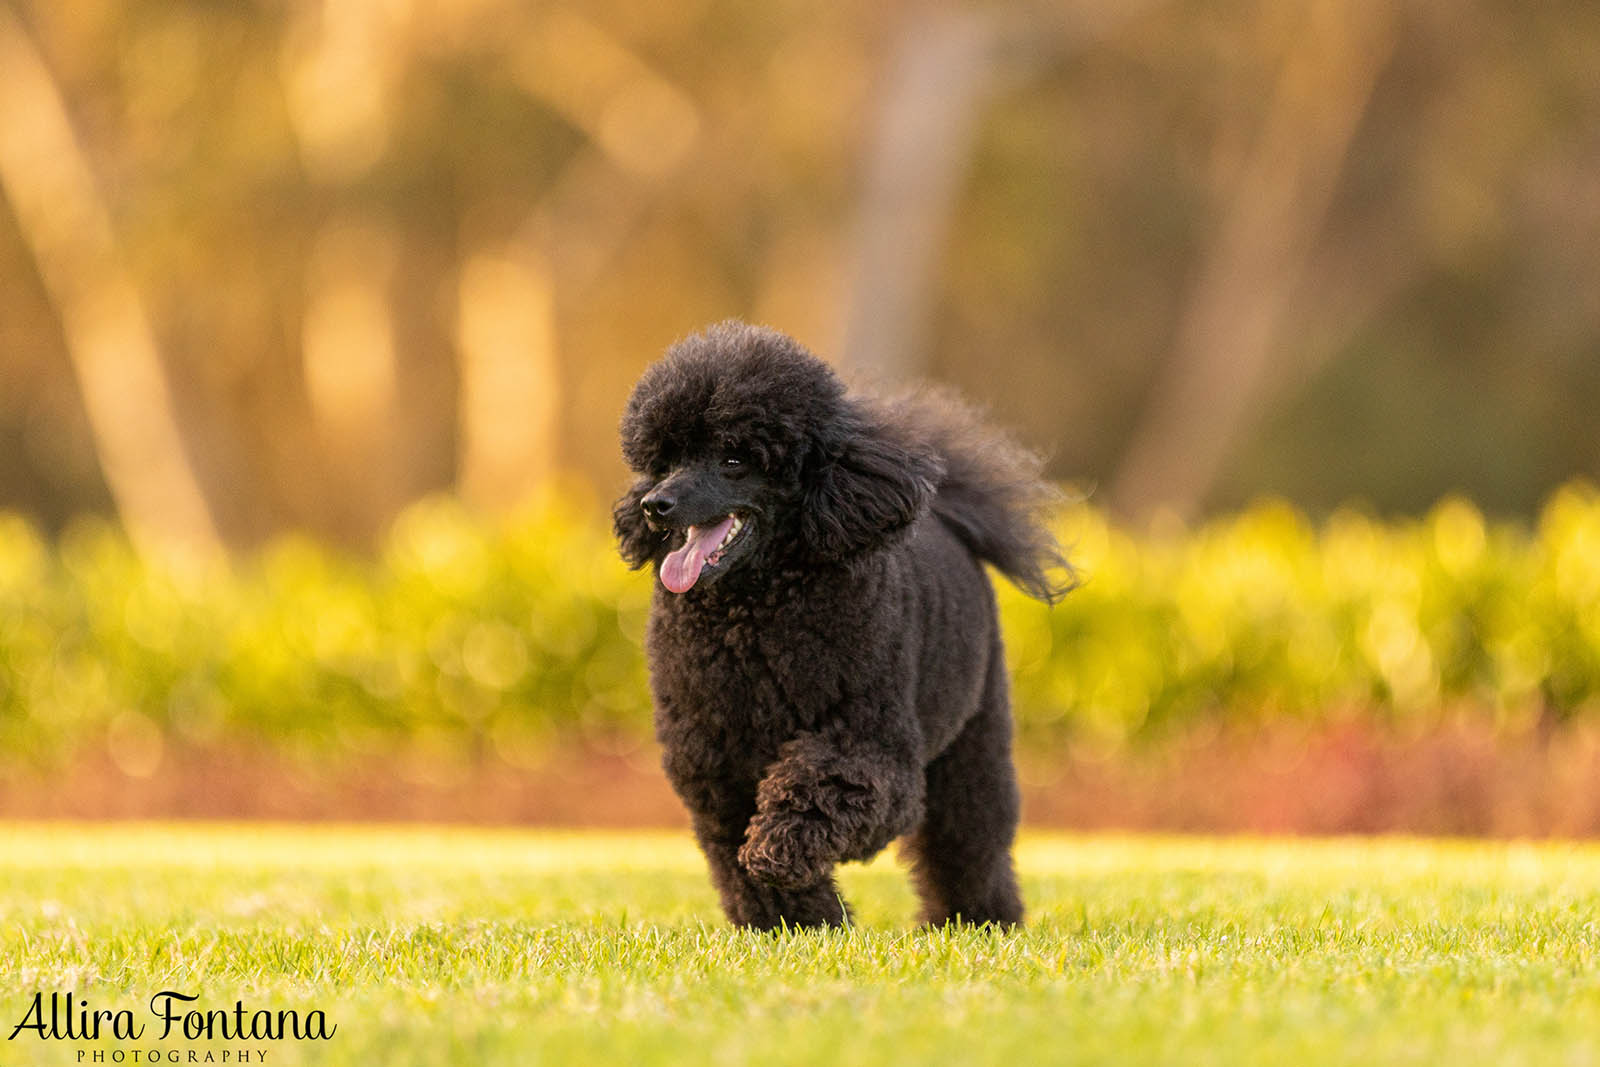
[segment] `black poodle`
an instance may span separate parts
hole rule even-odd
[[[783,334],[730,321],[682,341],[646,370],[629,400],[621,427],[623,455],[640,478],[614,508],[622,555],[636,568],[654,562],[659,577],[646,637],[665,772],[687,807],[729,919],[754,928],[840,924],[847,919],[832,873],[840,861],[867,860],[903,834],[928,922],[1019,923],[1024,913],[1009,855],[1018,818],[1007,679],[993,593],[981,564],[991,563],[1034,597],[1053,602],[1072,576],[1037,511],[1048,495],[1035,461],[948,399],[871,400],[849,394],[829,367]]]

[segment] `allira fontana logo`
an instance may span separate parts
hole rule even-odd
[[[200,997],[165,989],[150,997],[147,1014],[140,1015],[130,1008],[98,1008],[71,992],[35,992],[19,1022],[14,1025],[7,1040],[17,1040],[31,1035],[41,1040],[78,1041],[138,1041],[147,1037],[158,1040],[251,1042],[329,1040],[338,1029],[321,1009],[249,1009],[241,1000],[226,1008],[204,1008],[196,1005]],[[237,1062],[249,1062],[240,1053]]]

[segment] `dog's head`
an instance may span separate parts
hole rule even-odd
[[[831,369],[793,340],[776,332],[730,321],[679,342],[644,372],[629,401],[621,425],[623,456],[639,478],[614,508],[614,522],[623,557],[634,567],[656,562],[661,583],[676,594],[708,586],[731,572],[784,563],[800,566],[841,561],[884,545],[927,509],[944,468],[930,444],[910,440],[864,403],[849,397]]]

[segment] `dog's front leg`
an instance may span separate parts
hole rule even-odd
[[[889,737],[835,739],[807,732],[784,744],[757,789],[757,808],[738,853],[738,862],[757,882],[780,887],[809,886],[828,878],[837,862],[868,859],[921,820],[923,779],[912,744],[895,745]]]
[[[675,784],[690,806],[696,836],[706,858],[726,916],[736,924],[762,930],[838,925],[848,922],[848,912],[830,875],[803,886],[775,886],[758,880],[740,864],[737,854],[755,806],[749,786],[742,790],[721,778],[705,779],[675,779]]]

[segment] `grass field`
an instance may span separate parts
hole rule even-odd
[[[1368,840],[1314,841],[1028,836],[1018,854],[1032,921],[1023,933],[913,928],[911,895],[891,861],[844,872],[860,920],[853,930],[774,937],[735,932],[722,923],[696,854],[684,836],[259,826],[11,824],[0,826],[0,1039],[26,1018],[35,994],[72,991],[93,1010],[129,1009],[146,1031],[137,1041],[46,1040],[30,1029],[0,1044],[0,1064],[119,1062],[223,1062],[221,1052],[251,1051],[245,1062],[341,1064],[994,1063],[1439,1064],[1600,1064],[1600,847]],[[323,1042],[161,1040],[147,1001],[165,988],[197,996],[196,1009],[324,1011],[336,1034]]]

